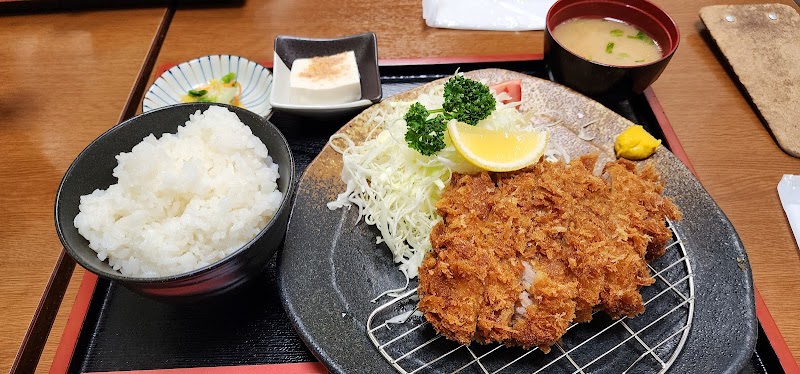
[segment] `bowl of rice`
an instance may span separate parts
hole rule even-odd
[[[119,282],[133,291],[160,299],[197,300],[225,293],[260,275],[282,242],[288,221],[294,176],[294,161],[286,139],[277,128],[264,118],[250,111],[229,105],[204,103],[187,103],[161,108],[139,115],[112,128],[97,138],[80,153],[66,172],[57,192],[55,207],[55,220],[58,236],[69,254],[83,267],[101,277]]]

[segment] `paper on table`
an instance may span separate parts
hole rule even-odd
[[[423,17],[429,27],[460,29],[510,31],[540,30],[544,29],[546,15],[555,0],[423,0]]]
[[[800,175],[795,175],[785,174],[779,183],[777,187],[778,192],[781,203],[788,219],[794,236],[796,241],[800,247],[800,223]]]

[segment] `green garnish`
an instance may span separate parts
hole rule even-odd
[[[645,36],[643,32],[639,31],[636,35],[629,35],[626,37],[633,39],[639,39],[641,40],[643,36]]]
[[[234,80],[236,76],[237,75],[233,72],[230,72],[222,77],[221,80],[223,83],[227,84]]]
[[[639,59],[641,60],[637,60],[635,61],[636,63],[645,62],[645,60],[643,59]]]
[[[619,29],[615,29],[610,31],[610,34],[615,37],[620,37],[624,35],[624,31]]]
[[[609,42],[606,46],[606,50],[605,48],[606,53],[611,54],[613,53],[613,49],[615,44],[614,42]]]
[[[620,58],[628,58],[631,56],[627,53],[626,53],[622,52],[624,53],[619,53],[617,56]]]
[[[654,41],[642,31],[640,31],[634,36],[630,36],[632,35],[627,36],[628,38],[641,40],[648,43],[653,44],[654,44]]]
[[[452,119],[469,124],[473,126],[490,115],[496,108],[496,101],[488,87],[481,83],[456,74],[444,84],[444,103],[441,109],[428,110],[419,102],[414,103],[404,117],[408,127],[405,138],[410,148],[414,149],[425,155],[432,155],[445,147],[444,134],[447,122]]]
[[[188,91],[188,94],[193,97],[201,97],[207,94],[209,92],[206,90],[195,90],[193,89]]]
[[[455,75],[444,84],[444,101],[443,106],[444,114],[446,119],[454,119],[474,126],[481,120],[489,116],[496,108],[496,102],[491,92],[487,86],[479,82],[465,78],[460,75]]]
[[[431,114],[420,102],[415,102],[409,109],[404,118],[407,124],[407,131],[405,135],[405,139],[410,148],[417,150],[423,155],[429,156],[434,154],[445,147],[444,136],[447,121],[443,115],[438,115],[428,118]]]

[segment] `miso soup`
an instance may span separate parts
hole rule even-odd
[[[553,37],[563,46],[573,53],[590,60],[601,63],[611,65],[628,66],[646,64],[659,60],[662,56],[662,50],[652,38],[641,30],[635,27],[620,21],[611,19],[590,19],[576,18],[564,22],[555,27],[553,31]]]

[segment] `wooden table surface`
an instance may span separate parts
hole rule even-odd
[[[59,13],[9,16],[0,16],[0,43],[3,47],[0,60],[0,174],[0,246],[5,253],[0,259],[0,312],[3,317],[0,330],[0,371],[8,373],[62,247],[54,231],[53,208],[55,193],[62,176],[73,159],[89,142],[116,123],[164,13],[164,8]],[[77,270],[41,361],[40,371],[46,371],[49,367],[82,273]]]
[[[0,370],[7,370],[21,341],[61,246],[53,230],[52,213],[55,189],[69,163],[86,144],[117,121],[164,10],[148,9],[0,17],[0,43],[8,49],[0,63],[0,146],[5,157],[0,165],[0,206],[3,223],[0,227],[0,243],[7,251],[0,259],[0,314],[7,317],[0,330]],[[656,0],[677,21],[681,30],[681,44],[667,69],[653,88],[703,185],[733,222],[749,254],[756,284],[794,356],[800,358],[800,298],[794,297],[800,286],[800,255],[775,191],[782,174],[800,174],[800,160],[788,156],[779,149],[702,36],[703,27],[698,16],[699,8],[716,3],[749,3],[753,0]],[[179,62],[206,54],[230,53],[259,61],[272,59],[273,40],[279,34],[313,37],[331,37],[370,31],[377,33],[380,58],[407,58],[542,53],[542,32],[510,32],[460,31],[428,28],[421,18],[421,0],[400,0],[390,3],[374,0],[313,1],[309,0],[273,2],[251,0],[238,7],[178,8],[155,65]],[[38,369],[46,372],[80,279],[75,275]]]

